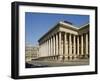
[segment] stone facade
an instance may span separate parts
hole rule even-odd
[[[38,58],[39,56],[38,57],[39,53],[39,47],[37,46],[33,47],[35,46],[26,46],[25,51],[25,58],[26,62],[31,61]]]
[[[68,23],[60,21],[58,24],[51,29],[44,35],[38,40],[39,44],[39,57],[40,59],[55,60],[72,60],[76,59],[89,58],[89,24],[85,24],[85,25],[79,28],[74,26],[73,25],[73,24]]]

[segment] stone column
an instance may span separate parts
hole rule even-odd
[[[88,32],[86,35],[86,55],[89,55],[88,50],[89,50],[88,45],[89,45],[88,42]]]
[[[41,56],[43,56],[43,54],[44,48],[43,50],[44,46],[43,41],[42,43],[42,52]]]
[[[61,48],[61,32],[59,32],[59,60],[62,60]]]
[[[41,56],[44,56],[44,41],[42,44],[42,52]]]
[[[46,40],[44,43],[44,51],[46,57],[47,55],[47,51],[46,44]],[[46,51],[45,52],[45,50],[46,50]]]
[[[43,41],[43,57],[45,55],[44,50],[45,43]]]
[[[56,34],[56,55],[58,55],[58,34]],[[56,56],[56,58],[57,58],[57,57]]]
[[[48,53],[50,57],[50,39],[47,40],[49,41],[48,48]]]
[[[73,41],[74,39],[73,44],[73,53],[75,59],[76,57],[76,36],[74,34]]]
[[[45,39],[45,48],[43,49],[46,49],[45,54],[47,58],[47,41]]]
[[[48,46],[49,42],[47,38],[47,59],[49,55],[49,51],[48,53],[49,49],[49,44]]]
[[[41,51],[40,56],[42,56],[43,50],[43,46],[41,42],[41,48],[40,53]]]
[[[72,37],[70,33],[69,35],[69,54],[71,60],[72,58]]]
[[[54,56],[54,36],[52,36],[52,59],[55,59],[53,58]]]
[[[51,51],[51,38],[49,36],[49,59],[50,61]]]
[[[61,40],[61,57],[63,61],[63,54],[64,56],[63,51],[63,46],[64,40]],[[62,37],[64,35],[61,35],[61,39]]]
[[[83,55],[83,35],[81,35],[81,55]]]
[[[67,33],[65,33],[64,36],[64,56],[65,58],[63,59],[67,60],[68,58],[68,42],[67,37]]]
[[[77,36],[77,54],[79,57],[79,36]]]
[[[51,58],[51,60],[53,55],[52,50],[52,41],[53,43],[52,38],[51,36],[51,49],[50,47],[51,51],[51,56],[50,54]]]
[[[46,50],[45,52],[46,46],[46,41],[44,41],[44,56],[46,56]]]
[[[53,37],[53,56],[55,60],[55,34]]]
[[[45,39],[45,50],[46,48],[45,54],[47,58],[47,41]]]
[[[45,39],[45,46],[46,52],[45,50],[46,56],[47,58],[47,41]]]

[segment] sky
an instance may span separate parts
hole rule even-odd
[[[25,43],[31,45],[35,46],[36,45],[38,44],[38,39],[42,36],[50,29],[56,25],[59,21],[68,21],[70,22],[75,26],[79,27],[85,24],[89,23],[89,15],[80,15],[76,14],[78,15],[68,14],[55,14],[51,13],[53,14],[49,13],[37,13],[29,12],[25,12]]]

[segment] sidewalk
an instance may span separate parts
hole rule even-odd
[[[37,64],[38,65],[42,65],[40,66],[45,65],[50,67],[61,66],[74,66],[85,65],[89,65],[89,60],[87,59],[79,59],[81,60],[76,60],[72,61],[74,60],[66,61],[57,61],[59,60],[55,61],[37,61],[35,60],[34,62],[34,60],[30,62],[27,63],[32,64],[34,65]]]

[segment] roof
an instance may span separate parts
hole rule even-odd
[[[88,23],[78,28],[71,23],[68,22],[68,23],[64,21],[61,21],[58,23],[52,28],[41,37],[38,41],[39,41],[43,38],[48,34],[54,30],[56,28],[61,25],[66,26],[68,27],[66,28],[70,28],[77,31],[86,27],[90,24]]]

